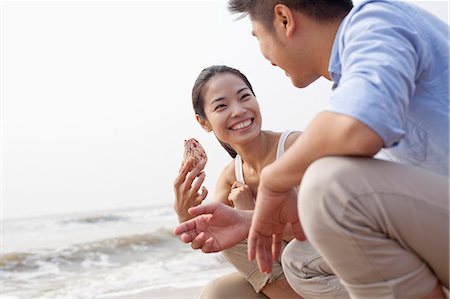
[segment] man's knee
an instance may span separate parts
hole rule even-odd
[[[293,277],[297,279],[307,279],[315,276],[332,274],[328,266],[325,270],[318,262],[322,260],[321,256],[318,253],[310,244],[308,241],[302,241],[292,240],[286,247],[282,256],[282,264],[285,275],[289,282],[291,282]]]
[[[308,241],[302,241],[292,240],[287,246],[282,256],[282,263],[286,278],[293,289],[304,298],[349,298],[347,292],[326,262],[311,245]]]
[[[323,234],[325,229],[326,233],[331,228],[327,225],[323,225],[331,218],[336,217],[339,212],[345,194],[351,191],[351,187],[356,183],[354,180],[358,176],[358,172],[361,162],[365,159],[346,157],[326,157],[315,161],[307,170],[301,182],[298,200],[298,207],[300,218],[303,228],[308,238]]]

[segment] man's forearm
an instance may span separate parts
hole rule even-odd
[[[361,156],[373,156],[382,148],[383,144],[381,137],[372,130],[362,123],[348,116],[343,115],[330,112],[322,112],[315,118],[301,136],[296,141],[285,153],[282,157],[265,168],[262,173],[260,183],[265,184],[266,188],[276,192],[283,192],[300,184],[302,178],[307,168],[315,161],[326,156],[346,156],[350,155]]]

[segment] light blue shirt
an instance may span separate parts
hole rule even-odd
[[[334,83],[334,90],[327,110],[354,117],[365,124],[381,136],[384,141],[383,156],[394,161],[423,168],[448,176],[449,172],[449,26],[423,9],[400,1],[378,0],[368,0],[356,5],[344,19],[340,26],[335,39],[330,60],[329,71]]]

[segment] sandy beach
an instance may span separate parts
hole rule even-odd
[[[174,288],[170,288],[162,288],[136,292],[137,293],[130,293],[114,296],[103,297],[100,299],[197,299],[199,296],[201,291],[201,287]]]

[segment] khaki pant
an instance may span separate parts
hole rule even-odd
[[[282,248],[283,267],[279,261],[273,263],[271,274],[260,273],[256,260],[249,261],[247,257],[247,239],[230,249],[222,251],[225,257],[234,267],[238,272],[223,276],[208,283],[203,290],[200,297],[202,299],[267,298],[261,291],[267,284],[282,279],[286,279],[283,269],[292,269],[298,276],[294,278],[287,277],[289,283],[298,294],[305,298],[349,298],[345,289],[340,283],[338,278],[332,274],[331,270],[310,244],[308,241],[303,242],[291,241],[287,246],[285,241]],[[299,261],[286,258],[286,251],[290,251],[289,255],[301,260]],[[291,246],[292,243],[298,243],[298,246]],[[293,247],[295,253],[288,249]]]
[[[314,162],[306,171],[300,187],[298,205],[299,215],[303,228],[308,239],[339,277],[352,298],[419,298],[431,292],[438,282],[448,288],[449,280],[449,178],[416,168],[385,161],[365,158],[327,157]],[[292,267],[284,270],[289,282],[300,275]],[[288,250],[289,259],[293,259],[292,250]]]
[[[350,297],[337,277],[323,259],[308,241],[302,241],[292,240],[286,247],[282,256],[282,263],[285,275],[292,288],[300,295],[304,298],[336,298],[345,299]]]

